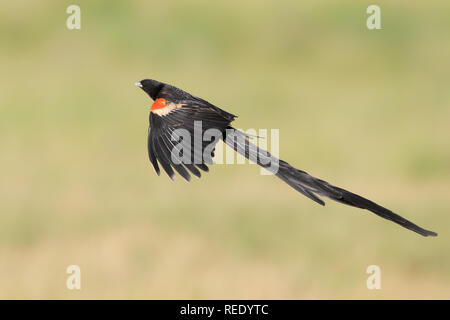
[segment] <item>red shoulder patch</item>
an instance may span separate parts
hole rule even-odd
[[[166,108],[166,99],[162,98],[159,98],[155,100],[151,107],[151,110],[155,110],[164,108],[165,106]]]

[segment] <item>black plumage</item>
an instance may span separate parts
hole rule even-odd
[[[338,187],[334,186],[323,180],[314,177],[303,171],[293,167],[285,161],[277,159],[268,152],[251,143],[248,136],[244,133],[231,127],[230,124],[236,116],[223,110],[200,98],[194,96],[178,88],[155,80],[146,79],[137,83],[155,102],[149,115],[148,146],[148,153],[150,161],[158,175],[160,174],[159,164],[171,179],[175,179],[175,171],[185,179],[189,181],[192,174],[201,178],[201,171],[208,171],[208,165],[213,163],[214,147],[218,140],[206,141],[194,135],[200,133],[194,129],[197,123],[201,123],[200,136],[210,128],[219,133],[218,137],[237,152],[254,162],[271,171],[279,178],[296,190],[317,203],[326,205],[319,195],[350,206],[368,210],[381,217],[392,221],[423,236],[438,236],[435,232],[424,229],[389,210],[363,197]],[[185,141],[179,133],[181,128],[193,138]],[[200,139],[201,144],[195,144],[196,139]],[[275,162],[277,166],[273,166]]]

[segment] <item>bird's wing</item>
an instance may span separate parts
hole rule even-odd
[[[172,180],[175,178],[175,171],[179,173],[185,180],[190,181],[190,172],[199,178],[202,175],[198,169],[205,171],[209,170],[207,164],[213,164],[214,148],[216,144],[221,137],[223,132],[234,118],[234,116],[228,113],[224,113],[219,109],[215,107],[196,100],[184,100],[179,103],[179,107],[164,115],[159,115],[151,112],[149,119],[150,124],[148,134],[148,151],[149,159],[158,175],[160,172],[158,162]],[[204,133],[210,132],[209,140]]]

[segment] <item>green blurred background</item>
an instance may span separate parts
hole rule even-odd
[[[450,208],[450,3],[446,1],[376,1],[381,8],[382,30],[369,31],[366,27],[366,8],[374,1],[120,1],[16,1],[3,2],[0,8],[0,173],[0,298],[288,298],[450,298],[449,212]],[[328,201],[325,209],[302,196],[274,177],[260,175],[256,165],[215,166],[201,180],[172,182],[165,176],[157,177],[147,159],[146,140],[150,99],[132,84],[144,78],[154,78],[182,88],[240,116],[234,124],[241,128],[280,128],[280,157],[312,174],[376,200],[422,226],[438,232],[438,238],[424,238],[369,213]],[[81,267],[83,289],[71,291],[66,288],[66,268],[73,263]],[[366,268],[373,263],[382,267],[382,290],[366,289]],[[81,7],[81,30],[66,29],[67,7],[75,3]]]

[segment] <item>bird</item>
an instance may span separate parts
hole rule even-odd
[[[134,84],[139,87],[154,101],[150,108],[147,142],[148,156],[151,163],[158,176],[160,175],[160,165],[173,181],[176,172],[189,182],[192,175],[201,178],[201,171],[209,172],[209,165],[213,164],[214,147],[220,139],[237,152],[271,172],[291,187],[322,206],[326,205],[321,196],[349,206],[367,210],[383,218],[391,221],[424,237],[430,236],[435,237],[437,233],[425,229],[382,206],[368,199],[322,180],[292,166],[285,161],[279,159],[252,143],[249,135],[232,127],[231,124],[237,116],[226,111],[201,98],[195,96],[172,85],[151,79],[144,79]],[[209,140],[199,138],[208,131],[213,131],[217,137]]]

